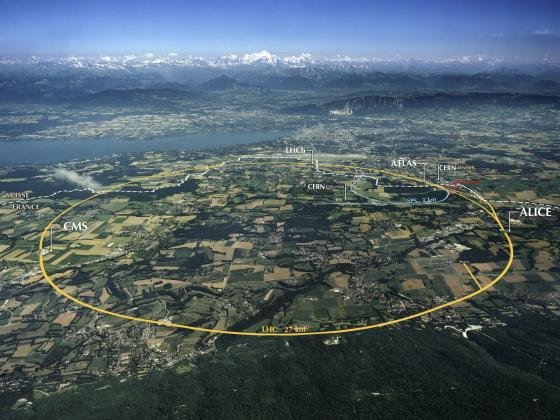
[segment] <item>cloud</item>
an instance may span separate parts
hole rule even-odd
[[[547,28],[540,30],[536,30],[533,32],[537,35],[552,35],[556,34],[555,32],[551,31]]]
[[[59,180],[68,182],[84,188],[89,188],[94,190],[102,186],[89,175],[82,175],[75,171],[70,170],[63,168],[57,167],[54,171],[54,177]]]

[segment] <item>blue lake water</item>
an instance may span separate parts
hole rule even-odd
[[[22,141],[0,141],[0,166],[23,164],[40,164],[55,163],[78,159],[91,159],[119,153],[179,150],[197,150],[251,143],[273,140],[287,134],[286,132],[272,131],[264,132],[198,134],[148,140],[97,139],[77,140],[55,140],[51,139]]]

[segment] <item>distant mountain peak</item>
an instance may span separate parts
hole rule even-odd
[[[211,79],[200,85],[200,88],[207,90],[222,90],[231,89],[241,84],[233,78],[223,75],[219,76],[219,77]]]
[[[274,64],[278,64],[281,60],[279,57],[263,49],[262,51],[245,54],[241,59],[241,63],[246,64],[254,64],[259,63],[272,65]]]

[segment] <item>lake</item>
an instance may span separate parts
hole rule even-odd
[[[196,134],[148,140],[98,139],[63,140],[55,139],[15,141],[0,141],[0,165],[37,164],[57,163],[77,159],[92,159],[114,154],[155,151],[182,150],[198,150],[235,145],[255,143],[263,141],[268,141],[276,139],[287,134],[287,132],[273,131],[260,131],[262,132]]]

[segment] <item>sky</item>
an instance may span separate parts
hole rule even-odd
[[[0,56],[27,55],[53,56],[66,55],[113,55],[150,52],[156,54],[176,53],[204,56],[250,52],[265,49],[279,55],[288,55],[306,52],[319,56],[347,55],[353,57],[444,59],[478,54],[520,61],[560,60],[560,1],[536,0],[421,0],[321,0],[252,0],[205,0],[201,1],[179,0],[94,0],[0,0]]]

